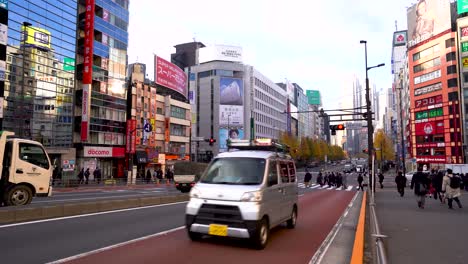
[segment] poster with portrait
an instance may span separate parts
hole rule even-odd
[[[230,127],[229,129],[225,128],[220,128],[219,131],[219,140],[220,152],[227,151],[227,140],[228,138],[233,139],[244,139],[244,129],[239,127]]]
[[[415,4],[407,9],[408,39],[408,46],[411,47],[442,32],[451,28],[450,1],[444,0],[418,0]]]

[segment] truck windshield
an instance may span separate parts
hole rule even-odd
[[[265,168],[266,160],[258,158],[220,158],[214,160],[201,178],[200,182],[212,184],[224,184],[247,185],[254,185],[261,184],[263,180]]]

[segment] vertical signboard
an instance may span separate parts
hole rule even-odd
[[[126,152],[132,154],[134,154],[136,151],[136,120],[132,119],[128,120],[127,119],[126,128]]]
[[[164,130],[165,136],[165,142],[167,142],[167,144],[170,140],[170,118],[166,117],[165,120],[165,132]]]
[[[176,65],[165,60],[155,55],[155,67],[154,71],[155,77],[155,82],[163,86],[178,92],[186,98],[188,97],[187,90],[187,76],[185,72]]]
[[[236,139],[243,139],[243,132],[241,136],[240,131],[243,131],[244,125],[244,105],[243,100],[244,94],[243,83],[243,79],[220,77],[220,94],[219,117],[219,125],[225,129],[220,128],[219,147],[221,151],[227,149],[226,142],[227,138]]]
[[[81,141],[87,141],[89,136],[89,120],[91,84],[92,84],[92,74],[93,56],[94,26],[95,0],[86,0],[85,7],[86,8],[85,15],[85,28],[84,47],[84,51],[83,58],[84,56],[83,69],[83,76],[82,80],[83,86],[82,110],[81,133]]]

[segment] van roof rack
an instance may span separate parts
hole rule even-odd
[[[285,144],[280,143],[275,140],[268,138],[258,138],[260,139],[250,140],[229,139],[227,143],[228,150],[234,149],[241,150],[256,150],[271,151],[283,153],[289,153],[289,146]]]

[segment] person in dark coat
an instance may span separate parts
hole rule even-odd
[[[406,186],[407,179],[406,178],[400,170],[395,178],[395,182],[397,185],[397,190],[401,197],[405,196],[404,195],[404,189]]]
[[[98,185],[99,183],[100,185],[101,179],[101,172],[99,167],[97,167],[93,172],[93,174],[94,178]]]
[[[419,167],[417,172],[414,174],[412,179],[410,188],[413,189],[414,187],[414,192],[417,198],[417,203],[419,208],[424,209],[425,203],[425,199],[427,192],[428,194],[430,180],[429,179],[422,171],[422,167]]]
[[[384,175],[380,172],[378,175],[380,186],[382,190],[384,186],[383,185]]]
[[[147,184],[149,184],[151,180],[151,171],[148,169],[146,172],[146,178],[145,179]]]
[[[358,176],[357,180],[359,185],[358,187],[358,191],[360,188],[363,192],[364,191],[363,186],[362,184],[364,179],[363,178],[362,174],[360,173]]]
[[[432,186],[435,188],[434,199],[439,199],[441,203],[445,203],[445,200],[443,196],[442,187],[443,178],[444,176],[442,171],[437,171],[439,172],[435,172],[432,179]]]
[[[85,180],[85,184],[88,184],[89,181],[90,171],[88,167],[84,174]]]
[[[307,170],[306,169],[306,173],[304,177],[304,182],[305,188],[311,187],[310,186],[310,181],[312,180],[312,176],[310,172]]]
[[[78,184],[83,184],[84,182],[84,168],[82,168],[78,174],[77,176],[79,181]]]
[[[316,180],[317,181],[317,185],[318,183],[322,188],[323,184],[323,177],[322,172],[319,172],[319,173]]]

